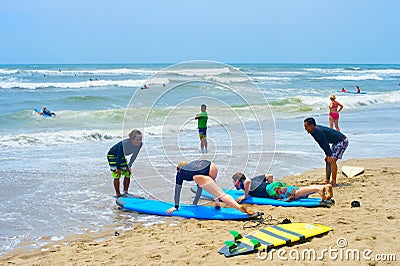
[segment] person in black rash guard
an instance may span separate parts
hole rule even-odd
[[[165,211],[169,214],[179,209],[179,205],[180,197],[183,181],[195,181],[198,187],[193,203],[196,206],[200,198],[203,188],[208,192],[214,196],[215,204],[216,208],[219,208],[219,198],[228,205],[248,214],[253,214],[254,212],[248,210],[243,206],[238,204],[231,196],[224,193],[218,186],[215,182],[217,176],[218,170],[215,164],[207,160],[198,160],[188,163],[184,162],[180,162],[177,166],[176,182],[175,187],[175,193],[174,198],[175,206]]]
[[[342,158],[343,154],[348,146],[348,140],[346,136],[338,131],[321,125],[316,125],[316,122],[314,118],[311,117],[304,120],[304,127],[307,132],[312,135],[315,140],[324,151],[325,155],[326,169],[326,179],[321,183],[326,184],[330,183],[333,186],[336,186],[337,169],[337,160]],[[330,182],[330,177],[332,173],[332,181]],[[328,145],[332,143],[332,148]]]
[[[124,195],[120,193],[120,180],[121,175],[124,175],[124,181],[123,185],[124,189],[124,194],[128,194],[129,185],[130,183],[131,169],[132,165],[136,158],[142,146],[142,133],[138,130],[134,130],[129,134],[129,138],[123,140],[114,145],[108,152],[107,157],[112,175],[114,179],[114,186],[117,198]],[[132,154],[128,164],[125,156]]]
[[[269,196],[266,190],[267,185],[273,182],[273,175],[271,174],[259,175],[251,178],[247,178],[243,173],[238,172],[233,175],[232,178],[234,185],[237,190],[244,189],[244,195],[235,200],[239,203],[245,199],[246,199],[248,195],[255,197],[264,198],[268,198]]]
[[[49,109],[48,110],[46,106],[44,106],[42,112],[39,114],[45,114],[51,117],[52,116],[56,116],[56,115],[53,111],[52,113]]]

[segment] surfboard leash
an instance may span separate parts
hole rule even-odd
[[[247,221],[243,224],[243,229],[252,228],[256,228],[267,225],[275,225],[280,223],[278,219],[273,218],[272,215],[267,214],[264,218],[264,212],[257,212],[258,216],[254,219],[253,220]],[[288,219],[286,219],[281,223],[285,223],[286,220],[287,220],[291,221]]]

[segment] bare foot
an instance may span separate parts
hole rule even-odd
[[[336,185],[336,180],[332,180],[330,183],[334,188],[337,184]]]
[[[241,205],[240,206],[239,210],[245,213],[250,215],[255,213],[255,212],[246,208],[245,206]]]
[[[325,201],[326,199],[326,198],[325,194],[327,189],[325,188],[327,187],[323,187],[320,191],[319,193],[321,198],[321,201]]]
[[[328,179],[323,180],[325,181],[318,182],[318,184],[323,185],[325,185],[330,183]]]
[[[329,200],[333,197],[333,187],[330,183],[328,186],[327,184],[327,195],[326,199]]]

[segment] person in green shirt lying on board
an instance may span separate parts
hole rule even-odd
[[[207,127],[208,115],[206,111],[206,106],[207,105],[203,104],[201,106],[201,111],[200,113],[196,115],[195,120],[198,120],[198,129],[199,133],[200,143],[201,152],[203,153],[207,153],[207,138],[206,140],[207,134]]]
[[[311,194],[317,193],[321,196],[321,201],[328,200],[332,199],[333,195],[333,188],[331,184],[319,185],[311,185],[300,188],[296,186],[291,186],[279,181],[273,181],[273,177],[271,174],[261,175],[252,178],[248,178],[242,173],[238,172],[232,176],[232,180],[236,189],[239,190],[241,189],[245,191],[244,195],[235,200],[239,203],[246,199],[248,195],[255,197],[264,198],[271,198],[273,199],[289,201],[307,197]]]

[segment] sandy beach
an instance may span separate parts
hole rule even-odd
[[[242,256],[227,258],[217,253],[225,241],[231,238],[228,232],[233,229],[245,234],[256,229],[243,229],[244,222],[222,221],[179,220],[172,218],[165,223],[148,227],[138,224],[131,230],[121,231],[119,236],[114,236],[114,230],[93,234],[76,235],[36,250],[27,251],[21,248],[4,255],[0,260],[0,265],[245,265],[264,265],[271,263],[278,265],[294,264],[299,265],[309,264],[328,265],[344,264],[381,265],[377,260],[387,260],[382,264],[395,265],[400,260],[399,233],[399,189],[394,181],[400,177],[400,158],[386,158],[384,159],[353,159],[339,163],[339,170],[342,165],[361,166],[365,168],[365,172],[359,176],[348,178],[339,173],[338,178],[338,186],[334,190],[335,205],[330,208],[289,208],[265,206],[250,206],[252,210],[261,211],[279,221],[287,218],[294,222],[319,223],[333,228],[334,230],[325,235],[297,244],[279,248],[287,251],[282,258],[268,257],[263,260],[256,253]],[[319,254],[324,249],[360,250],[361,256],[357,262],[352,256],[344,257],[326,254],[321,260],[302,260],[296,261],[290,258],[289,252],[295,250],[313,249]],[[318,182],[324,174],[324,169],[314,169],[297,176],[284,177],[288,183],[302,186]],[[339,249],[337,242],[340,239],[345,239],[347,246]],[[351,208],[351,203],[354,199],[360,202],[360,208]]]

